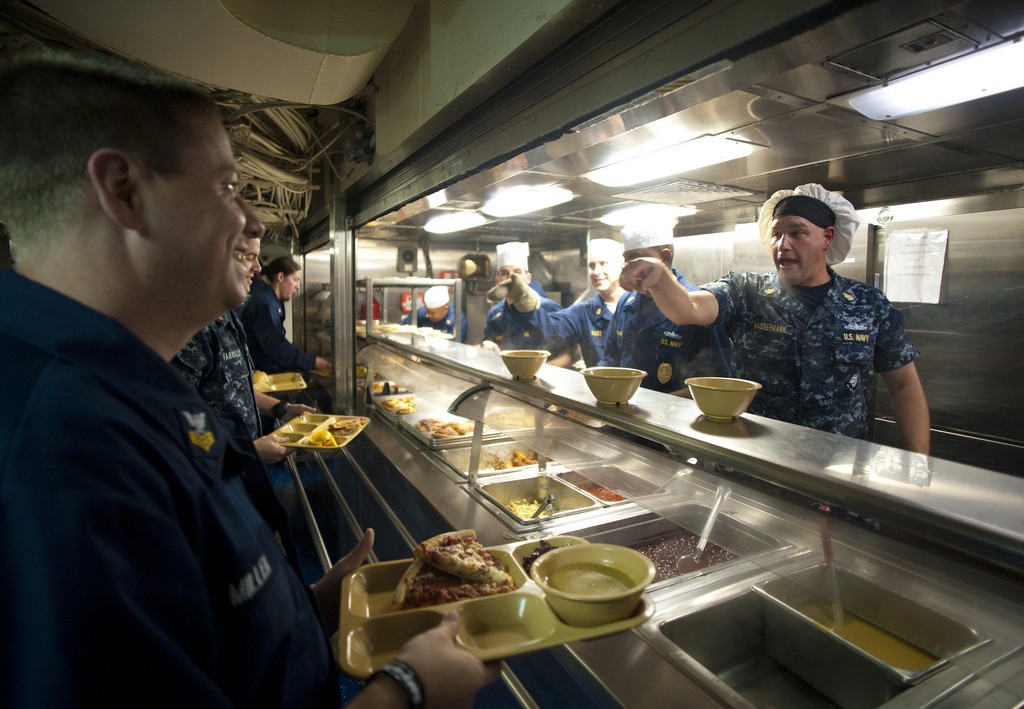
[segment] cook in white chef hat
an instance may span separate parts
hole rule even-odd
[[[623,257],[623,245],[616,240],[605,238],[591,239],[588,243],[588,262],[602,262],[613,264],[621,265]]]
[[[497,246],[497,268],[508,267],[520,267],[524,272],[528,272],[529,248],[529,244],[525,242],[506,242]]]
[[[625,227],[622,232],[623,236],[623,250],[627,252],[633,250],[651,247],[670,246],[674,244],[673,225],[667,221],[663,223],[648,223],[641,226]]]
[[[792,215],[799,216],[822,228],[835,227],[835,236],[826,254],[826,261],[830,265],[842,262],[848,253],[859,224],[854,206],[840,194],[826,189],[819,184],[800,185],[794,190],[781,190],[776,192],[763,204],[759,216],[760,239],[765,249],[771,254],[771,225],[777,217]]]
[[[423,298],[424,306],[428,309],[439,308],[449,304],[449,292],[446,286],[439,285],[428,288],[424,293]]]

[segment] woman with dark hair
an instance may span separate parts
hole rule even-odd
[[[330,365],[326,359],[302,351],[287,340],[284,327],[285,313],[284,303],[292,298],[298,291],[301,280],[301,267],[292,257],[282,256],[273,260],[262,269],[262,279],[253,280],[250,296],[241,311],[240,316],[255,369],[270,373],[317,370],[327,369]]]

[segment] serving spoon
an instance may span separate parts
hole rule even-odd
[[[712,528],[725,501],[731,493],[731,489],[726,486],[719,486],[717,491],[715,500],[710,511],[694,551],[692,554],[681,556],[677,561],[677,568],[680,574],[692,572],[700,568],[700,561],[708,541]]]

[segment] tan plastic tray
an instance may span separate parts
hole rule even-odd
[[[294,418],[276,430],[271,434],[287,438],[280,444],[284,446],[322,452],[328,452],[341,449],[362,432],[370,420],[368,417],[307,413]],[[339,424],[351,424],[355,424],[353,431],[344,435],[331,431],[337,445],[331,446],[318,445],[311,442],[310,437],[315,433]]]
[[[417,634],[435,627],[449,611],[457,611],[461,621],[456,641],[462,648],[483,661],[504,659],[567,643],[621,632],[643,623],[653,615],[655,604],[645,596],[631,617],[609,624],[591,627],[570,626],[561,621],[546,603],[543,591],[523,570],[522,560],[540,544],[538,540],[488,548],[490,552],[503,563],[513,576],[516,590],[500,595],[404,611],[391,611],[391,602],[399,580],[410,564],[411,559],[362,566],[343,579],[339,633],[337,637],[336,657],[342,671],[359,678],[367,678],[394,658],[403,644]],[[555,536],[544,540],[555,546],[589,543],[584,539],[570,536]]]
[[[272,392],[278,392],[297,391],[307,388],[307,383],[299,372],[285,372],[287,373],[270,374],[268,379],[260,384],[254,384],[254,389],[259,392],[267,393]]]

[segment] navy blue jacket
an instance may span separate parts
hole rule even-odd
[[[284,326],[285,314],[283,303],[279,300],[271,287],[263,280],[257,278],[253,280],[249,298],[241,310],[240,315],[254,367],[258,370],[270,373],[305,371],[311,370],[315,364],[315,356],[304,352],[286,339]]]
[[[0,635],[0,704],[6,707],[81,706],[337,706],[336,679],[328,643],[307,588],[290,568],[273,533],[248,500],[241,474],[255,459],[255,451],[242,431],[225,426],[181,375],[118,323],[12,271],[0,271],[0,366],[4,373],[0,427],[0,600],[4,631]]]

